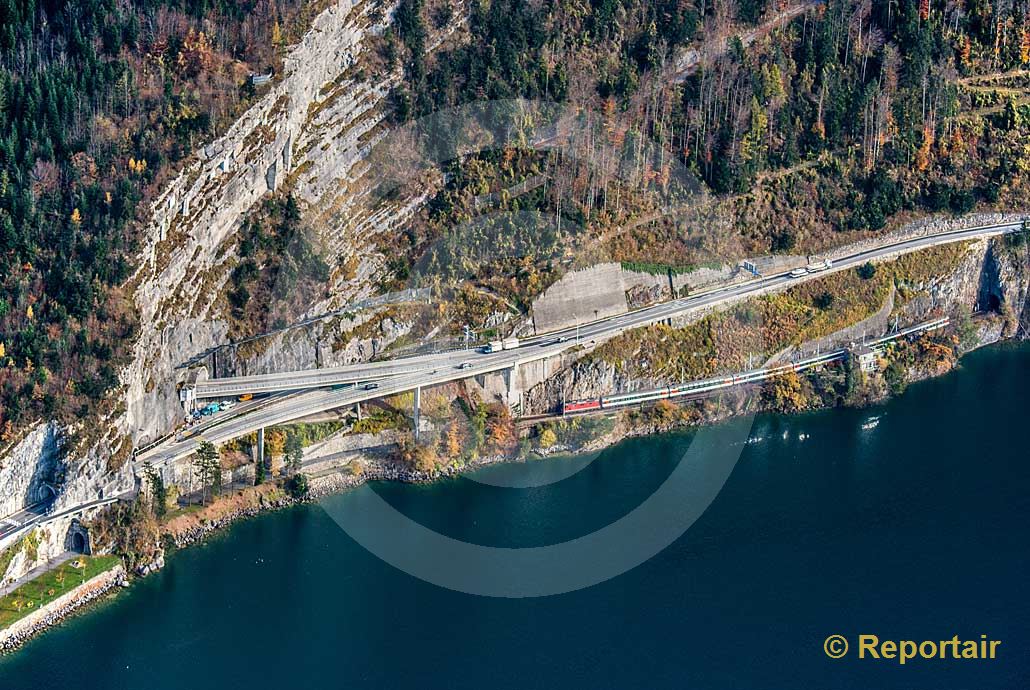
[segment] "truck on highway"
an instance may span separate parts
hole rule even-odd
[[[504,350],[511,350],[519,347],[519,339],[516,337],[510,337],[503,340],[491,341],[484,349],[484,353],[495,353]]]
[[[812,273],[822,271],[828,269],[833,265],[831,259],[827,259],[821,262],[810,263],[807,267],[807,272]]]

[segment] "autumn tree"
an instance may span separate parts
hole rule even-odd
[[[510,451],[516,443],[514,421],[508,407],[504,405],[493,405],[490,409],[487,425],[487,429],[489,444],[495,451],[504,453]]]
[[[540,432],[539,439],[539,447],[546,449],[552,447],[557,443],[557,436],[554,430],[549,427],[547,427]]]
[[[444,451],[447,458],[452,460],[459,457],[462,450],[460,430],[457,421],[451,421],[447,428],[444,440]]]
[[[770,379],[764,384],[762,394],[764,399],[777,411],[788,413],[804,410],[809,405],[802,381],[796,372],[790,371]]]
[[[679,415],[679,408],[672,402],[668,400],[659,400],[654,405],[651,412],[653,418],[658,425],[663,426],[667,426],[678,421]]]
[[[435,448],[435,444],[428,444],[416,443],[409,440],[399,444],[397,454],[398,458],[412,469],[419,472],[428,473],[435,471],[439,462],[439,458]]]
[[[285,451],[286,439],[286,434],[282,429],[276,428],[265,430],[265,449],[266,457],[269,458],[269,466],[273,475],[277,475],[281,473],[283,466],[283,456]]]

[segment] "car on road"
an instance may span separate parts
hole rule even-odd
[[[462,362],[456,367],[461,370],[467,369],[472,367],[472,363],[465,361],[467,362]]]
[[[219,405],[219,409],[223,411],[231,409],[236,406],[236,402],[231,400],[222,401]]]
[[[377,389],[379,388],[379,384],[375,382],[364,383],[363,388],[365,390],[372,390]]]
[[[238,399],[239,402],[245,402],[250,400],[253,399],[253,394],[250,393],[246,393],[239,396]]]

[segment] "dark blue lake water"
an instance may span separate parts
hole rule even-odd
[[[339,688],[706,688],[755,690],[812,688],[913,689],[1030,687],[1030,403],[1030,348],[1009,346],[977,352],[949,376],[913,386],[900,399],[868,410],[833,410],[795,417],[758,417],[749,435],[763,440],[745,446],[719,496],[692,527],[658,555],[617,577],[581,590],[542,598],[504,599],[464,594],[423,582],[386,564],[357,544],[319,505],[304,506],[246,521],[200,546],[173,555],[165,569],[0,661],[0,689]],[[474,543],[512,548],[556,543],[590,533],[632,511],[674,472],[692,438],[688,434],[632,440],[609,450],[567,479],[537,488],[505,489],[460,478],[430,486],[377,485],[376,492],[406,515],[443,534]],[[854,638],[867,633],[886,639],[979,639],[981,633],[1003,642],[996,660],[891,662],[855,659]],[[517,466],[528,484],[554,475],[566,459]],[[823,652],[823,640],[833,633],[850,638],[854,648],[843,660],[830,660]],[[362,498],[353,492],[328,499],[330,512]]]

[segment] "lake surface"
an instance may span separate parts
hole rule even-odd
[[[352,508],[363,494],[352,493],[243,522],[202,545],[173,555],[165,569],[0,661],[0,689],[333,688],[706,688],[756,690],[783,688],[1025,688],[1030,686],[1030,403],[1030,347],[1005,346],[973,353],[954,374],[913,386],[898,400],[867,410],[834,410],[793,417],[758,417],[736,463],[723,489],[697,522],[666,549],[627,573],[578,591],[539,598],[508,599],[469,595],[429,584],[387,565],[357,544],[327,513]],[[427,486],[376,485],[375,492],[398,510],[428,527],[462,541],[509,548],[553,544],[590,533],[632,511],[674,473],[691,441],[690,434],[631,440],[607,451],[564,480],[534,488],[502,488],[462,478]],[[906,664],[855,658],[857,634],[877,634],[882,639],[979,639],[982,634],[1002,642],[997,660],[915,660]],[[570,459],[514,466],[527,485],[560,476]],[[853,643],[847,658],[832,661],[823,653],[823,640],[840,633]],[[879,415],[875,428],[861,428]]]

